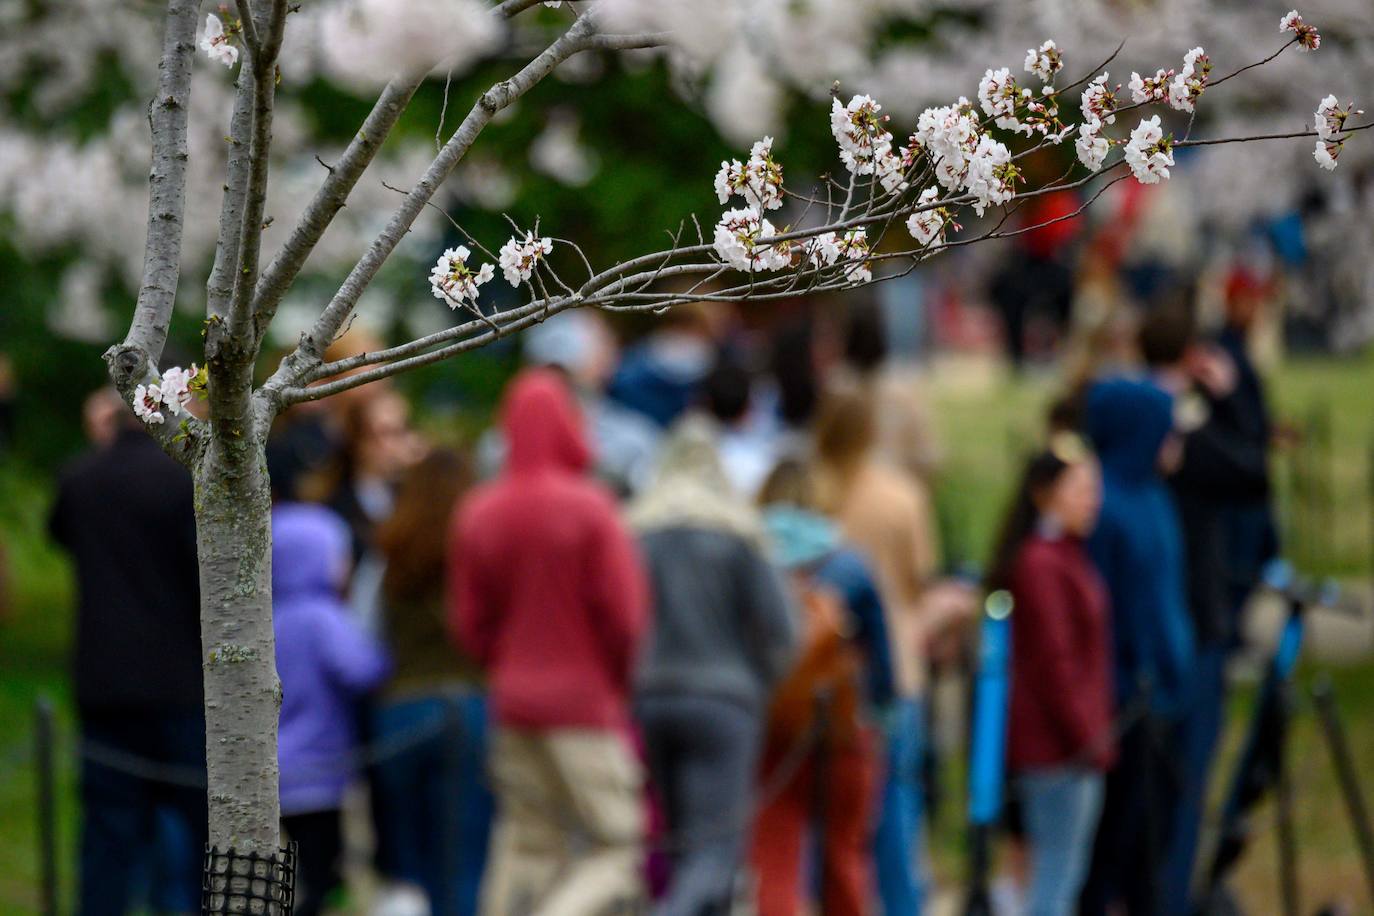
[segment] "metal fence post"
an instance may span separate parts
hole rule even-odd
[[[40,912],[45,916],[56,916],[59,911],[58,900],[54,756],[54,713],[52,701],[44,695],[35,700],[35,766],[36,774],[39,859],[41,872],[40,895]]]

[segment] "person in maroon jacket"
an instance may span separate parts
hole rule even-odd
[[[1030,881],[1026,911],[1029,916],[1063,916],[1074,910],[1090,858],[1103,798],[1104,774],[1114,759],[1112,654],[1106,591],[1082,543],[1095,525],[1101,502],[1100,472],[1093,456],[1075,435],[1060,432],[1047,450],[1031,458],[1004,527],[992,568],[991,587],[1009,589],[1013,595],[1012,674],[1008,767],[1021,808],[1030,854]]]
[[[598,913],[633,909],[641,897],[640,857],[645,826],[641,768],[629,742],[628,687],[648,615],[647,583],[635,545],[619,518],[611,495],[586,475],[591,459],[571,393],[558,375],[550,370],[531,370],[515,378],[502,405],[502,425],[509,449],[500,477],[473,491],[455,513],[449,539],[449,617],[459,645],[487,671],[495,735],[489,759],[498,811],[480,909],[491,916],[519,913]]]

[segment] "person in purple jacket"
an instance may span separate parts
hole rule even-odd
[[[350,759],[358,744],[352,702],[381,683],[389,669],[383,647],[355,621],[341,597],[352,557],[349,528],[336,514],[322,506],[286,503],[273,508],[273,591],[276,662],[282,689],[279,735],[280,797],[283,829],[298,845],[296,914],[312,916],[320,911],[326,896],[342,884],[340,808],[352,771]]]

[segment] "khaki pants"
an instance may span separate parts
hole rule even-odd
[[[645,822],[642,768],[620,734],[574,729],[536,732],[502,729],[495,734],[489,764],[498,807],[481,907],[482,916],[600,916],[604,914],[637,912],[643,900],[642,863]]]

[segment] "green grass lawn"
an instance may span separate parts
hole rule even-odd
[[[47,474],[0,466],[0,538],[9,556],[16,591],[9,617],[0,621],[0,914],[34,912],[38,903],[35,780],[31,754],[33,705],[39,695],[51,696],[57,705],[59,724],[59,833],[64,910],[70,909],[77,823],[72,711],[65,656],[70,626],[71,588],[65,561],[46,541],[42,527],[50,490]],[[1296,475],[1288,473],[1289,459],[1280,460],[1280,497],[1290,533],[1302,538],[1295,553],[1311,570],[1348,577],[1369,576],[1371,555],[1370,448],[1374,440],[1374,355],[1352,360],[1293,361],[1272,377],[1271,395],[1280,416],[1315,429]],[[941,366],[930,392],[946,453],[937,500],[947,552],[953,560],[981,564],[1021,456],[1036,438],[1052,388],[1049,378],[1011,379],[983,365]],[[1347,899],[1357,912],[1374,912],[1360,875],[1358,856],[1313,717],[1300,716],[1291,743],[1304,900],[1307,910],[1328,899]],[[1368,762],[1374,759],[1374,659],[1337,668],[1305,662],[1297,681],[1305,685],[1318,670],[1331,670],[1357,761],[1366,767],[1366,792],[1374,797],[1374,774],[1368,774]],[[1241,869],[1238,886],[1254,914],[1279,911],[1272,813],[1266,809],[1259,814],[1260,839]],[[938,873],[950,883],[963,875],[957,805],[950,804],[935,836]],[[1250,690],[1241,689],[1235,698],[1220,773],[1228,772],[1251,701]],[[962,797],[956,772],[950,774],[950,799]]]

